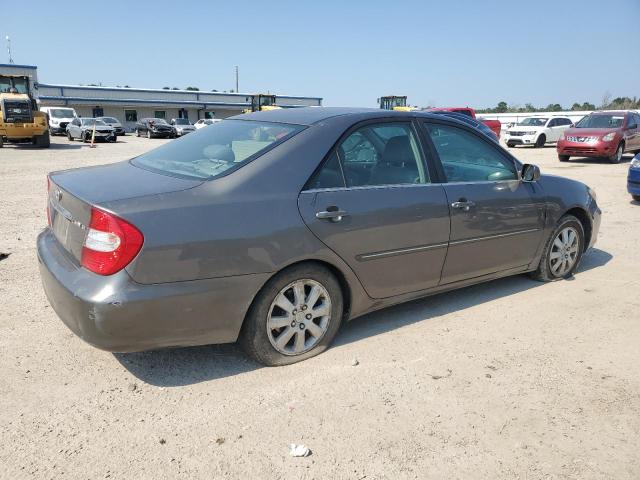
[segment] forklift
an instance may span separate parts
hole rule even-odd
[[[398,96],[392,95],[390,96],[383,96],[378,99],[379,104],[381,109],[389,110],[404,111],[412,111],[416,109],[413,107],[407,106],[407,96]]]
[[[41,148],[48,148],[50,144],[48,121],[44,112],[39,112],[29,77],[22,75],[10,75],[0,74],[0,148],[5,141],[12,143],[30,143]]]
[[[245,98],[251,104],[250,108],[245,109],[244,113],[256,112],[257,111],[264,111],[280,109],[282,107],[276,106],[276,96],[269,94],[255,94]]]

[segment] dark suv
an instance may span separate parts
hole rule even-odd
[[[607,111],[605,112],[595,112],[582,118],[574,127],[565,130],[557,145],[558,157],[560,161],[568,161],[571,156],[590,157],[605,157],[612,163],[620,163],[624,152],[640,152],[640,113],[629,111]]]
[[[160,137],[161,138],[171,138],[175,137],[175,129],[163,119],[157,118],[144,118],[136,123],[135,132],[137,137],[144,136],[148,138]]]

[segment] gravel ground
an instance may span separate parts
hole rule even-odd
[[[177,349],[134,354],[112,354],[92,348],[71,334],[51,310],[40,286],[34,239],[45,223],[45,175],[47,171],[112,162],[128,158],[164,142],[127,136],[115,144],[100,145],[95,149],[55,136],[51,150],[9,147],[0,150],[0,251],[11,255],[0,262],[0,479],[80,478],[153,479],[271,478],[400,479],[486,478],[640,479],[640,304],[638,293],[640,208],[624,190],[629,157],[620,165],[581,159],[562,165],[556,161],[555,148],[517,149],[517,157],[548,172],[582,180],[596,189],[604,217],[596,249],[584,258],[580,271],[572,280],[543,285],[520,275],[424,299],[374,313],[346,325],[333,348],[321,356],[286,368],[263,368],[249,360],[233,345]],[[290,443],[303,443],[313,451],[307,458],[291,458],[288,453]]]

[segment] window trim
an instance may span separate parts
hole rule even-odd
[[[420,120],[424,134],[424,140],[432,152],[436,161],[442,184],[490,184],[522,181],[521,173],[522,165],[518,160],[507,152],[499,145],[492,141],[483,134],[463,124],[459,125],[444,121],[440,119],[425,118]],[[516,174],[516,179],[473,181],[464,181],[448,182],[442,161],[432,140],[429,128],[430,124],[438,124],[461,129],[470,133],[478,138],[492,149],[499,155],[511,164]]]
[[[379,117],[371,119],[362,120],[351,125],[342,133],[334,143],[313,172],[309,177],[302,188],[300,193],[305,192],[335,191],[376,189],[390,187],[396,188],[409,186],[418,187],[423,187],[433,185],[437,185],[441,183],[433,164],[434,160],[430,158],[425,150],[424,143],[416,117],[402,117]],[[342,161],[338,153],[338,147],[353,133],[361,128],[370,125],[385,124],[387,123],[400,123],[407,124],[414,135],[419,152],[420,160],[423,168],[429,177],[429,182],[418,184],[391,184],[379,185],[347,186],[346,179],[343,169]],[[340,187],[316,188],[310,188],[309,183],[326,164],[334,153],[338,158],[340,168],[344,186]]]

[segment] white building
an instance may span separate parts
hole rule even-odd
[[[109,116],[118,118],[128,130],[132,130],[137,120],[149,117],[164,118],[168,121],[172,118],[188,118],[192,123],[202,118],[223,118],[238,114],[251,105],[250,94],[178,90],[150,89],[68,85],[37,83],[37,67],[25,65],[0,64],[0,73],[7,73],[32,76],[32,82],[36,87],[35,92],[41,106],[66,106],[74,108],[79,115],[88,117]],[[323,98],[283,95],[276,95],[276,105],[285,108],[309,106],[321,106]]]

